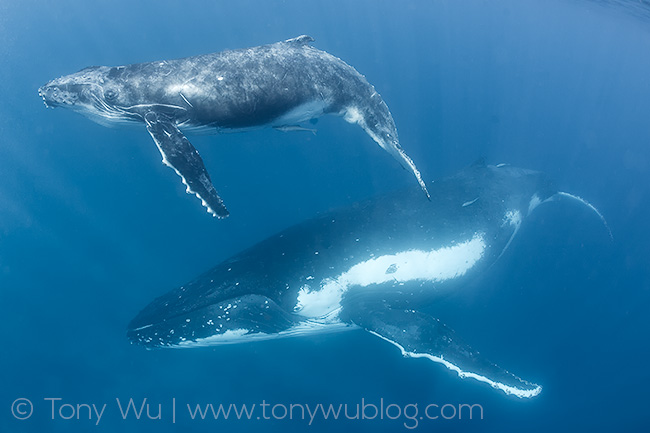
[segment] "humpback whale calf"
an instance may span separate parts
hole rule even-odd
[[[426,358],[457,372],[460,377],[476,379],[504,392],[523,398],[535,397],[542,387],[517,377],[487,360],[458,337],[453,330],[420,309],[446,293],[461,289],[492,266],[508,248],[526,217],[542,203],[567,198],[580,201],[603,218],[594,207],[578,197],[557,191],[545,175],[539,172],[503,165],[491,166],[478,162],[453,176],[430,184],[432,201],[422,200],[416,188],[360,203],[346,209],[330,212],[287,229],[228,259],[194,280],[154,300],[137,315],[128,326],[127,336],[133,342],[150,348],[163,347],[184,348],[225,344],[360,328],[398,347],[405,356]]]
[[[312,38],[305,35],[273,44],[179,59],[112,67],[105,66],[91,67],[51,81],[38,90],[47,107],[63,106],[79,112],[102,124],[143,123],[162,155],[163,163],[173,168],[187,187],[187,192],[195,194],[212,215],[222,219],[230,214],[214,187],[200,155],[181,131],[229,132],[269,126],[283,131],[301,130],[300,123],[328,114],[343,116],[346,121],[358,124],[379,145],[413,173],[427,196],[427,189],[414,163],[401,148],[393,118],[386,104],[371,84],[351,66],[328,53],[311,47]]]

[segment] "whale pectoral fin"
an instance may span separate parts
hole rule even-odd
[[[196,195],[211,214],[216,217],[223,218],[227,217],[229,213],[211,182],[210,177],[198,152],[176,126],[170,121],[154,112],[148,112],[145,116],[146,127],[155,142],[163,157],[163,163],[174,169],[187,187],[187,192]]]
[[[355,106],[347,107],[342,114],[345,121],[357,124],[383,149],[389,153],[393,158],[397,160],[404,169],[410,171],[415,177],[418,183],[428,199],[432,200],[425,183],[420,173],[412,159],[408,156],[399,143],[394,122],[388,108],[374,88],[368,104],[376,108],[375,112],[368,113],[365,109],[361,109]],[[369,118],[374,119],[369,121]]]
[[[449,369],[455,371],[462,378],[472,378],[490,385],[494,388],[521,398],[529,398],[537,395],[541,392],[541,387],[521,379],[505,370],[486,360],[476,351],[461,341],[450,328],[431,316],[417,311],[399,309],[382,308],[363,314],[357,314],[353,321],[371,333],[397,346],[405,357],[424,358],[442,364]]]
[[[391,144],[390,148],[387,149],[390,154],[399,161],[403,168],[412,172],[416,178],[416,179],[422,190],[426,194],[427,199],[431,200],[431,197],[418,169],[413,161],[399,145],[395,144]]]

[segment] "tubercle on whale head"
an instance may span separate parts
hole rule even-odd
[[[73,106],[78,102],[82,89],[77,88],[73,88],[69,85],[65,85],[57,83],[57,80],[53,80],[38,89],[38,93],[47,108],[53,108],[61,106]]]
[[[112,72],[115,68],[100,66],[95,66],[83,69],[76,73],[60,77],[50,81],[38,89],[39,96],[43,99],[46,107],[62,107],[71,109],[87,116],[94,120],[101,118],[108,120],[130,120],[133,116],[124,109],[124,99],[125,91],[124,87]]]

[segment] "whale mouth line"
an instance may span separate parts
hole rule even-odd
[[[135,323],[139,315],[135,317],[127,327],[128,332],[137,332],[156,326],[158,326],[166,322],[171,322],[175,320],[190,316],[199,311],[220,303],[226,303],[232,300],[234,298],[228,298],[223,300],[181,311],[177,313],[166,315],[163,318],[155,320],[147,320],[139,323]]]

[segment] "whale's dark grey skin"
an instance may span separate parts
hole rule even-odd
[[[396,345],[405,356],[428,358],[458,372],[459,376],[477,379],[505,392],[521,397],[534,397],[542,387],[522,380],[484,359],[438,320],[419,310],[439,296],[460,289],[481,275],[505,252],[524,220],[539,204],[563,197],[574,198],[596,210],[581,198],[558,192],[543,173],[507,166],[489,166],[477,163],[453,176],[430,184],[432,201],[422,200],[416,188],[360,203],[346,209],[329,213],[292,227],[226,260],[195,280],[156,299],[131,321],[127,334],[130,341],[149,347],[188,347],[224,344],[296,335],[361,328]]]
[[[360,125],[370,137],[414,174],[422,189],[428,195],[425,185],[415,165],[401,148],[393,118],[387,106],[371,84],[352,67],[336,57],[311,47],[312,37],[303,35],[286,41],[262,46],[179,59],[112,67],[91,67],[51,81],[39,89],[39,93],[48,107],[62,106],[78,111],[98,122],[107,125],[124,122],[135,122],[144,124],[161,152],[165,164],[173,168],[181,177],[189,193],[196,194],[212,215],[223,218],[229,214],[216,191],[199,154],[181,131],[203,130],[209,132],[236,131],[268,126],[284,130],[300,130],[298,124],[328,114],[343,116],[346,121]]]

